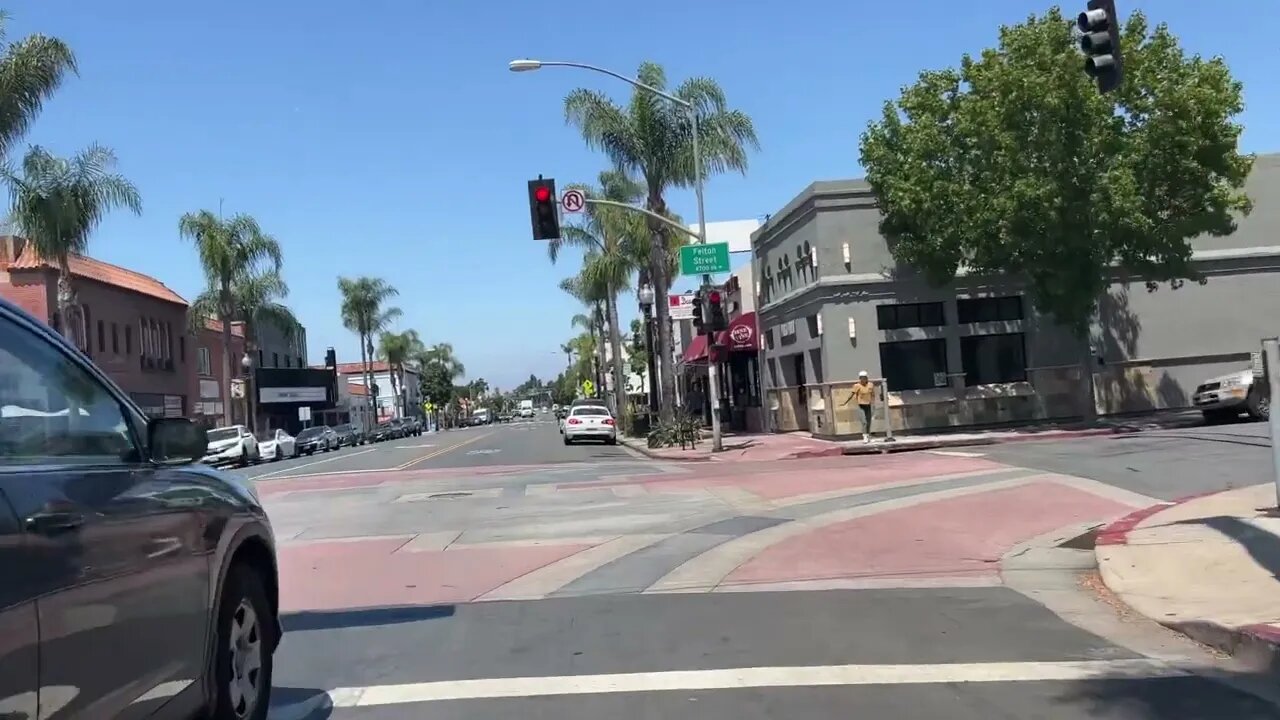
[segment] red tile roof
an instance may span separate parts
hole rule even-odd
[[[189,304],[185,299],[153,277],[85,256],[71,255],[69,259],[70,270],[74,275],[184,306]],[[47,261],[28,245],[16,260],[8,264],[8,271],[57,269],[56,262]]]
[[[363,384],[357,383],[348,383],[348,390],[351,395],[356,396],[368,396],[368,389]]]
[[[337,363],[336,372],[343,375],[361,375],[364,371],[363,364],[359,362],[350,362],[346,363]],[[370,363],[370,371],[374,373],[389,371],[389,364],[385,361],[374,361]],[[314,365],[313,368],[318,369],[326,368],[328,366],[322,365]]]

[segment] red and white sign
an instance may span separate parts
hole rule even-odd
[[[562,195],[561,204],[564,211],[568,213],[574,213],[581,212],[585,205],[585,197],[583,193],[575,189],[571,189],[565,191]]]
[[[689,320],[693,318],[693,305],[694,293],[686,293],[684,294],[673,294],[669,295],[669,312],[672,320]]]
[[[751,326],[744,324],[738,324],[729,331],[729,337],[732,347],[737,348],[752,348],[755,334],[754,330]]]

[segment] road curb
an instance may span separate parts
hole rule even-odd
[[[705,456],[679,457],[673,457],[661,454],[660,449],[655,449],[649,448],[645,442],[636,441],[630,438],[619,437],[618,440],[621,444],[649,458],[653,459],[677,462],[706,462],[712,459],[709,455]]]
[[[1142,431],[1135,428],[1098,428],[1075,431],[1049,431],[1033,434],[996,437],[981,437],[912,441],[909,436],[891,443],[880,442],[863,445],[854,443],[843,447],[842,452],[846,455],[865,455],[899,453],[948,448],[985,446],[1018,442],[1028,442],[1124,434]]]
[[[1280,662],[1280,626],[1258,624],[1235,627],[1209,620],[1175,621],[1159,617],[1148,617],[1153,621],[1203,644],[1242,660],[1254,667],[1265,668],[1277,667]],[[1108,573],[1103,570],[1108,562],[1098,548],[1128,544],[1128,536],[1139,524],[1162,511],[1195,500],[1231,491],[1227,489],[1200,493],[1160,503],[1134,511],[1099,529],[1096,536],[1095,555],[1102,581],[1115,596],[1123,600],[1124,596],[1107,583]]]

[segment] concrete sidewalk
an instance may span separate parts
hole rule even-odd
[[[1206,644],[1266,668],[1278,668],[1280,661],[1280,517],[1275,513],[1276,491],[1272,482],[1153,506],[1136,512],[1100,530],[1095,549],[1101,576],[1108,588],[1139,613]]]
[[[619,442],[632,449],[651,458],[678,461],[767,461],[840,455],[843,451],[840,443],[816,439],[804,433],[769,433],[725,435],[723,439],[724,452],[712,454],[712,443],[709,436],[704,436],[693,449],[670,448],[649,448],[644,438],[619,437]]]

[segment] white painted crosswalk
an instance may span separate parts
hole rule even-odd
[[[791,667],[762,667],[584,675],[471,679],[332,689],[326,697],[279,709],[271,714],[272,720],[288,720],[305,717],[321,704],[334,708],[357,708],[448,701],[649,692],[680,692],[756,688],[782,688],[872,686],[952,683],[989,683],[1157,679],[1189,676],[1189,671],[1157,659],[1051,662],[1009,662],[891,665],[858,664]]]

